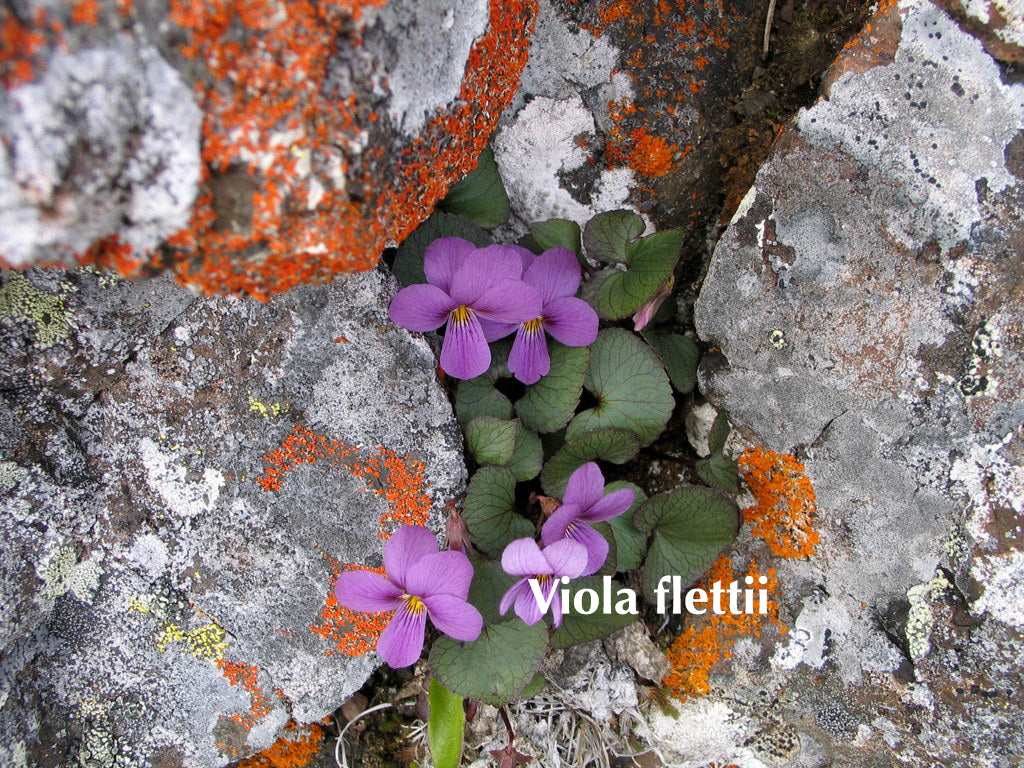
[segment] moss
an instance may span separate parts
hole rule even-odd
[[[0,289],[0,320],[31,323],[35,327],[34,344],[37,349],[46,349],[68,338],[71,330],[68,321],[68,313],[62,298],[38,289],[23,274],[16,272],[6,272],[3,285]]]

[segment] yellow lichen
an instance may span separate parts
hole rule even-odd
[[[255,412],[262,418],[272,420],[290,412],[291,408],[290,404],[278,402],[269,402],[265,403],[250,394],[248,396],[250,412]]]
[[[198,659],[207,660],[214,663],[222,657],[228,646],[225,640],[226,633],[224,629],[214,623],[206,624],[191,630],[185,630],[175,623],[165,621],[160,635],[157,639],[157,647],[161,652],[165,652],[167,647],[173,643],[183,644],[189,654]]]
[[[62,297],[37,289],[23,274],[7,271],[3,285],[0,289],[0,318],[31,323],[34,327],[34,345],[37,349],[44,350],[67,338],[70,334],[70,327],[67,321],[67,312]]]

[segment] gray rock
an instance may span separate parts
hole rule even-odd
[[[803,112],[778,143],[716,249],[696,308],[696,329],[720,354],[707,357],[700,377],[706,394],[750,441],[799,456],[815,488],[820,542],[812,559],[779,564],[781,598],[792,625],[784,640],[766,644],[749,682],[777,695],[770,708],[736,703],[743,697],[742,672],[733,664],[721,700],[756,717],[783,716],[803,746],[785,764],[869,765],[898,758],[911,764],[1006,765],[1024,750],[1019,684],[1024,666],[1017,637],[1024,626],[1024,561],[1017,534],[1024,498],[1021,493],[1024,353],[1020,335],[1024,184],[1020,161],[1024,120],[1024,85],[1009,83],[981,43],[931,2],[905,0],[872,20],[872,30],[837,63],[827,97]],[[882,50],[888,29],[897,32],[892,50]],[[878,715],[884,699],[904,703]],[[880,66],[864,65],[866,51]]]
[[[385,311],[395,283],[381,271],[353,275],[322,288],[301,288],[266,304],[237,298],[197,299],[165,279],[136,284],[84,272],[5,273],[0,295],[0,345],[3,349],[0,551],[0,597],[4,618],[0,640],[0,764],[37,766],[218,766],[271,745],[288,719],[306,723],[324,717],[361,686],[377,663],[373,652],[348,655],[339,647],[359,636],[328,603],[336,571],[346,563],[378,565],[385,534],[403,522],[421,522],[439,531],[442,504],[462,490],[465,479],[461,440],[428,343],[390,324]]]

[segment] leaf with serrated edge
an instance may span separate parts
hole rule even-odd
[[[607,320],[621,319],[633,314],[645,302],[652,298],[672,273],[677,260],[682,241],[682,230],[666,230],[627,244],[626,249],[628,268],[624,271],[612,266],[602,270],[583,286],[582,296],[595,310],[600,317]]]
[[[515,477],[507,467],[485,466],[477,470],[470,481],[463,507],[463,516],[469,530],[471,540],[475,546],[490,554],[500,554],[509,541],[529,535],[533,532],[533,524],[515,511]]]
[[[445,237],[459,237],[469,241],[480,247],[491,244],[492,240],[488,234],[471,222],[463,217],[441,212],[434,212],[431,216],[412,232],[398,248],[392,270],[396,278],[404,285],[426,282],[423,266],[425,250],[434,240]]]
[[[524,482],[532,479],[538,475],[543,464],[543,448],[539,436],[533,431],[521,426],[517,436],[512,457],[507,465],[518,482]]]
[[[738,467],[735,461],[725,456],[721,452],[716,452],[707,457],[696,462],[695,467],[697,474],[704,482],[713,487],[730,494],[739,493],[739,476]]]
[[[556,247],[564,247],[579,256],[581,250],[581,233],[579,225],[572,221],[564,219],[552,219],[547,221],[531,224],[530,229],[534,240],[543,251]]]
[[[514,420],[502,420],[484,415],[473,419],[466,427],[466,440],[470,452],[478,464],[507,465],[512,458],[519,430],[519,423]]]
[[[634,501],[630,508],[623,514],[612,518],[608,521],[616,540],[618,556],[617,570],[623,572],[637,569],[641,566],[646,548],[647,535],[637,530],[633,524],[633,516],[635,512],[647,498],[645,493],[636,485],[628,482],[616,481],[605,486],[605,495],[616,490],[627,488],[634,490]]]
[[[630,210],[618,209],[597,214],[585,224],[582,238],[582,242],[588,257],[596,260],[609,262],[623,262],[627,260],[626,245],[640,236],[646,228],[642,217]]]
[[[670,417],[675,404],[668,378],[657,355],[635,335],[619,327],[602,330],[591,349],[591,357],[583,385],[600,400],[598,406],[584,411],[575,416],[567,429],[566,438],[570,442],[585,433],[603,427],[614,427],[628,429],[636,433],[643,445],[649,444],[662,432]]]
[[[485,627],[479,638],[473,642],[462,643],[447,636],[440,637],[433,644],[428,658],[437,679],[451,692],[495,706],[499,706],[517,697],[530,683],[548,650],[548,637],[545,622],[539,621],[531,627],[520,621],[511,621]]]
[[[693,340],[683,335],[658,331],[645,331],[642,335],[658,354],[664,364],[673,386],[679,393],[686,394],[692,391],[695,387],[700,356],[699,349]]]
[[[474,419],[483,416],[507,420],[513,417],[513,406],[509,399],[495,388],[493,378],[485,375],[471,379],[460,381],[456,391],[455,402],[455,409],[458,420],[463,429]]]
[[[708,440],[709,450],[711,454],[720,453],[723,449],[730,433],[731,429],[727,413],[723,411],[718,412],[710,430]]]
[[[622,615],[615,613],[606,614],[603,610],[606,606],[602,605],[596,613],[588,615],[577,614],[570,612],[564,615],[562,625],[553,632],[551,639],[552,648],[565,648],[609,635],[627,626],[637,620],[637,615],[631,614]],[[603,579],[596,577],[586,577],[571,581],[566,588],[569,592],[570,604],[576,590],[587,588],[594,589],[599,596],[603,596]],[[612,603],[609,607],[614,610],[616,593],[621,585],[612,581]]]
[[[431,678],[429,688],[429,711],[428,732],[431,761],[435,768],[458,768],[462,759],[465,719],[462,697],[449,692],[437,679]]]
[[[653,539],[644,566],[643,580],[645,596],[650,600],[655,600],[655,589],[662,576],[680,576],[683,585],[687,586],[705,572],[734,539],[739,529],[739,509],[733,500],[717,490],[695,486],[684,486],[672,492],[649,498],[634,514],[634,525],[639,531],[653,533]]]
[[[633,458],[639,450],[639,441],[635,433],[628,430],[615,428],[601,428],[587,433],[564,445],[548,460],[541,472],[541,482],[543,490],[547,495],[562,498],[569,478],[574,471],[587,462],[602,459],[619,465]]]
[[[526,387],[524,395],[515,403],[516,411],[524,426],[542,433],[554,432],[564,427],[571,419],[579,402],[582,391],[584,375],[591,355],[588,347],[568,347],[551,340],[549,347],[551,362],[551,371],[534,384]]]
[[[446,212],[460,215],[487,229],[499,226],[508,220],[510,209],[509,200],[490,147],[486,147],[479,158],[476,168],[460,181],[451,187],[445,198],[436,205],[439,209]]]
[[[478,552],[470,552],[468,556],[473,567],[474,573],[467,601],[480,611],[485,624],[490,625],[518,619],[511,609],[505,616],[501,616],[498,611],[500,601],[505,592],[511,587],[516,579],[504,572],[501,567],[498,552],[492,560]]]

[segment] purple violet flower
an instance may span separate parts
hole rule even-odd
[[[409,330],[423,332],[436,330],[447,323],[440,359],[441,367],[454,378],[469,379],[481,374],[489,368],[491,356],[485,335],[480,323],[481,319],[503,324],[523,322],[539,314],[542,306],[541,294],[521,282],[522,261],[516,249],[495,245],[479,249],[466,240],[452,237],[434,240],[425,250],[424,269],[428,282],[407,287],[399,291],[391,302],[389,314],[393,322]]]
[[[510,542],[503,552],[501,561],[503,570],[511,575],[522,577],[506,591],[499,604],[499,612],[504,615],[514,603],[516,615],[528,625],[532,625],[541,619],[544,613],[539,605],[529,582],[536,580],[545,601],[549,600],[555,626],[561,626],[562,612],[558,589],[562,577],[576,578],[582,574],[587,562],[587,549],[583,546],[566,538],[542,550],[533,538],[522,538]]]
[[[545,332],[566,346],[587,346],[595,341],[598,331],[598,318],[594,309],[583,300],[575,297],[581,281],[581,268],[575,255],[567,249],[559,247],[548,249],[538,256],[521,247],[516,247],[524,266],[522,281],[542,295],[542,306],[539,312],[520,324],[508,360],[508,367],[518,380],[526,384],[533,384],[550,371],[550,360]],[[502,337],[513,330],[515,326],[504,326],[499,330],[489,325],[485,327],[491,340]]]
[[[636,499],[633,489],[620,489],[604,495],[604,477],[596,463],[588,462],[577,469],[569,479],[562,504],[543,525],[541,532],[542,541],[549,547],[560,541],[568,539],[578,542],[586,548],[588,558],[586,567],[581,575],[590,575],[600,570],[608,555],[609,545],[606,539],[588,524],[611,519],[627,511]]]
[[[377,650],[383,660],[393,668],[410,666],[418,660],[422,652],[427,616],[441,632],[458,640],[469,641],[477,639],[482,629],[482,615],[466,601],[474,571],[466,555],[455,551],[439,552],[435,535],[423,527],[406,525],[398,529],[385,545],[383,557],[386,577],[369,571],[346,571],[339,576],[335,588],[338,603],[351,610],[371,613],[395,610],[395,614],[378,639]]]

